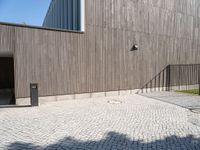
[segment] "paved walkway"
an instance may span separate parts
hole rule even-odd
[[[193,119],[200,117],[199,114],[195,114],[186,109],[173,105],[159,101],[137,95],[131,95],[133,96],[115,97],[94,99],[76,100],[61,102],[44,104],[38,108],[18,108],[0,109],[0,149],[18,150],[29,149],[45,149],[49,150],[54,149],[60,150],[64,149],[81,150],[85,149],[104,150],[151,150],[163,150],[167,149],[174,150],[196,150],[200,149],[200,127],[194,124]]]
[[[141,94],[141,95],[151,98],[166,102],[173,104],[189,109],[196,111],[197,112],[198,110],[200,114],[200,96],[196,95],[182,93],[174,92],[153,92],[151,93],[145,93]]]

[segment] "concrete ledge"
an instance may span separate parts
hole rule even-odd
[[[182,90],[186,90],[198,88],[198,85],[196,84],[194,85],[190,85],[176,86],[170,86],[170,91]],[[144,93],[158,92],[162,92],[167,90],[167,87],[155,87],[157,88],[151,87],[153,88],[149,88],[143,89],[143,92],[142,91],[141,89],[139,92],[140,93]]]
[[[130,94],[135,94],[140,90],[138,89],[133,89],[135,90],[130,90]]]
[[[46,97],[39,97],[39,103],[53,102],[57,101],[57,96],[50,96]]]
[[[110,92],[105,92],[105,96],[107,97],[112,96],[119,96],[120,95],[120,91],[108,91]]]
[[[131,94],[131,90],[126,91],[128,90],[123,90],[125,91],[120,91],[120,95],[124,96],[125,95],[130,95]]]
[[[114,91],[104,92],[88,93],[79,94],[65,95],[50,96],[44,97],[39,97],[39,103],[41,104],[50,102],[61,101],[73,100],[80,99],[97,98],[105,97],[116,96],[122,95],[123,96],[133,94],[134,94],[139,90],[135,89],[137,90],[130,90]],[[16,105],[20,106],[23,105],[23,106],[26,105],[31,105],[30,102],[30,98],[20,98],[16,99]]]
[[[171,86],[170,89],[175,91],[178,90],[185,90],[194,89],[198,89],[198,86],[200,85],[196,84],[195,85],[191,85],[177,86]]]
[[[57,101],[60,101],[71,100],[75,99],[75,96],[73,95],[59,95],[61,96],[57,96]]]
[[[76,94],[74,95],[74,99],[84,99],[91,98],[91,94],[89,93],[85,93],[81,94]]]
[[[161,88],[155,87],[157,88],[147,88],[139,91],[139,93],[148,93],[153,92],[166,91],[166,87],[159,87]]]
[[[106,93],[104,92],[98,92],[100,93],[96,92],[98,93],[90,93],[90,97],[93,98],[105,97],[106,95]]]
[[[16,99],[16,104],[17,106],[21,106],[24,105],[22,106],[27,105],[31,105],[30,100],[30,98],[18,98],[20,99]]]

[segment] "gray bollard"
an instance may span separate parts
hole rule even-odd
[[[31,83],[30,86],[30,93],[31,105],[32,107],[36,107],[39,106],[38,95],[38,84],[36,83]]]

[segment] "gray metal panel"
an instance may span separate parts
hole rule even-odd
[[[43,24],[44,27],[49,27],[66,29],[73,30],[80,30],[81,28],[81,10],[80,12],[81,7],[80,4],[81,4],[80,0],[53,0],[51,3]]]
[[[68,21],[67,19],[68,28],[71,29],[72,29],[72,5],[71,0],[68,0],[68,7],[67,8],[68,12],[67,16],[68,14]]]

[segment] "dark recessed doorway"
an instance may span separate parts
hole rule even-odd
[[[0,105],[11,105],[15,104],[15,100],[14,85],[14,59],[11,57],[0,57]]]

